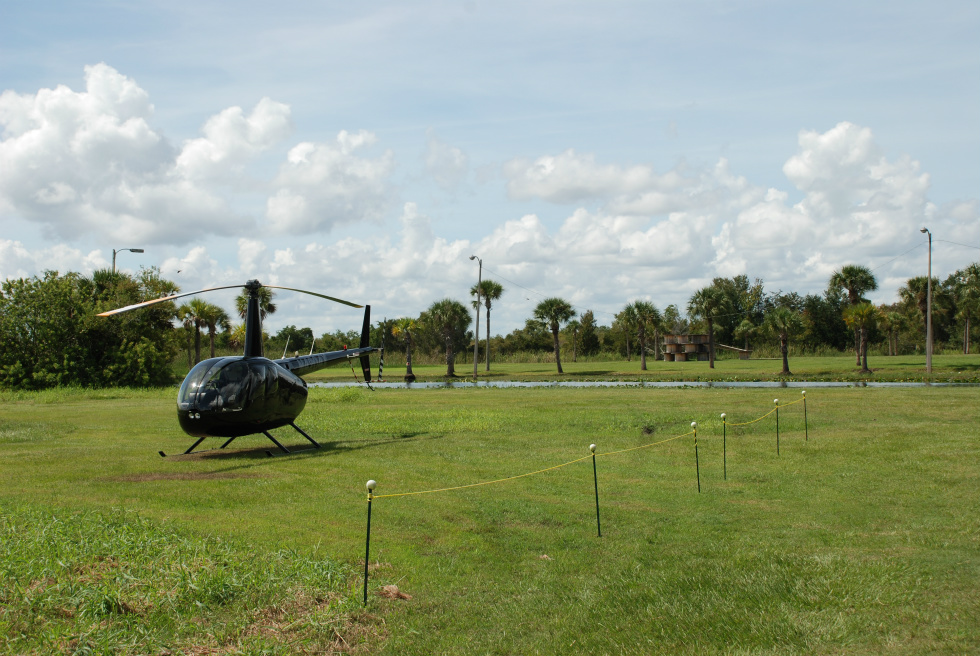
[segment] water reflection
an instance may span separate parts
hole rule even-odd
[[[401,389],[430,389],[437,388],[456,389],[479,388],[589,388],[618,387],[671,388],[698,387],[703,388],[834,388],[859,387],[879,388],[952,387],[980,387],[979,383],[901,382],[873,382],[859,381],[845,382],[823,381],[810,382],[796,381],[558,381],[551,382],[491,381],[451,381],[449,382],[372,382],[371,387]],[[309,387],[334,388],[353,387],[364,383],[349,382],[337,383],[309,383]]]

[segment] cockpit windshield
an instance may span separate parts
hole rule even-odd
[[[215,359],[202,361],[191,370],[180,389],[178,397],[178,406],[183,409],[235,411],[242,408],[245,402],[249,386],[249,367],[239,358],[217,358]]]

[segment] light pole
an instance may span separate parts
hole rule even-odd
[[[469,258],[471,261],[475,259],[479,264],[477,292],[476,315],[476,324],[474,344],[473,374],[475,380],[478,375],[478,363],[479,323],[481,310],[480,306],[480,302],[482,279],[482,259],[472,254]]]
[[[919,232],[928,234],[928,266],[927,289],[927,303],[926,322],[927,326],[926,343],[926,372],[931,374],[932,368],[933,340],[932,333],[931,298],[931,249],[932,237],[931,233],[927,228],[923,227]]]
[[[118,252],[129,251],[135,253],[144,253],[144,249],[140,248],[123,248],[121,249],[113,249],[112,269],[112,273],[115,274],[116,270],[116,255]]]

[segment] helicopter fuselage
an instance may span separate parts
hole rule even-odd
[[[206,359],[194,366],[183,381],[178,394],[177,407],[178,420],[182,429],[191,436],[232,438],[258,433],[291,424],[304,409],[308,394],[307,382],[293,372],[265,357],[235,356]]]

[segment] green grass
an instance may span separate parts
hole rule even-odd
[[[340,646],[348,642],[362,645],[367,635],[355,628],[362,611],[348,584],[351,570],[328,559],[306,557],[290,550],[257,554],[243,546],[214,537],[193,539],[172,528],[150,522],[131,512],[114,511],[107,513],[54,511],[0,503],[0,573],[4,579],[0,625],[4,653],[18,654],[85,653],[241,653],[294,654],[294,646],[313,643]]]
[[[133,520],[147,531],[173,531],[183,543],[215,541],[237,545],[226,561],[246,572],[286,550],[316,563],[329,554],[341,600],[359,594],[366,513],[365,480],[377,479],[379,495],[464,485],[522,474],[583,457],[593,441],[603,454],[684,435],[697,420],[702,493],[698,495],[692,438],[597,458],[603,537],[597,537],[591,460],[529,477],[451,492],[377,499],[373,506],[371,594],[366,616],[356,616],[347,605],[330,622],[359,632],[372,652],[411,654],[968,653],[980,651],[980,433],[976,388],[822,389],[808,392],[809,439],[805,441],[801,403],[780,410],[780,455],[776,456],[773,418],[727,431],[728,480],[722,479],[721,411],[733,422],[750,421],[770,411],[774,395],[784,403],[800,397],[796,390],[692,388],[379,390],[315,388],[299,424],[324,443],[322,452],[264,458],[265,437],[240,438],[235,451],[161,460],[155,451],[177,452],[192,442],[175,425],[174,390],[98,393],[75,391],[0,396],[0,502],[5,516],[14,509],[50,509],[60,518],[99,512],[105,524]],[[160,644],[197,645],[196,624],[228,626],[228,654],[278,593],[258,592],[239,609],[181,616],[171,624],[114,612],[57,630],[57,635],[116,635],[136,653],[153,652]],[[59,619],[42,605],[5,604],[1,621],[19,628],[31,646],[55,629],[30,629]],[[328,631],[294,634],[291,649],[335,649],[336,638]],[[145,599],[153,600],[172,585],[165,573],[135,575]],[[396,585],[413,599],[389,599],[377,595],[384,585]],[[3,568],[23,567],[21,549],[6,550]],[[292,607],[295,618],[310,617],[309,592]],[[152,557],[163,564],[181,559],[182,547]],[[19,579],[22,588],[47,579],[31,570]],[[52,568],[57,585],[71,586],[64,569]],[[317,590],[297,574],[298,589]],[[276,434],[299,446],[286,429]],[[17,596],[6,581],[5,600]],[[20,527],[38,524],[13,516]],[[51,607],[76,608],[64,599]]]
[[[727,358],[717,360],[714,369],[709,368],[709,362],[666,362],[647,359],[648,371],[641,371],[639,359],[602,362],[574,362],[563,360],[564,376],[558,376],[554,362],[534,363],[491,363],[491,372],[486,372],[482,363],[478,367],[478,377],[482,380],[616,380],[683,381],[752,381],[775,380],[810,381],[867,381],[890,382],[914,381],[955,382],[980,382],[980,355],[934,355],[932,376],[925,373],[925,356],[885,356],[868,358],[872,374],[861,374],[852,355],[791,357],[789,362],[792,376],[781,376],[781,359],[748,359]],[[308,381],[332,382],[353,381],[349,365],[338,365],[307,376]],[[419,381],[444,381],[446,366],[442,365],[413,365],[413,371]],[[401,382],[405,374],[404,363],[389,358],[384,369],[385,380]],[[456,365],[456,375],[464,379],[472,379],[473,369],[471,363]],[[377,358],[372,363],[372,373],[377,373]],[[362,377],[360,367],[355,367],[358,380]]]

